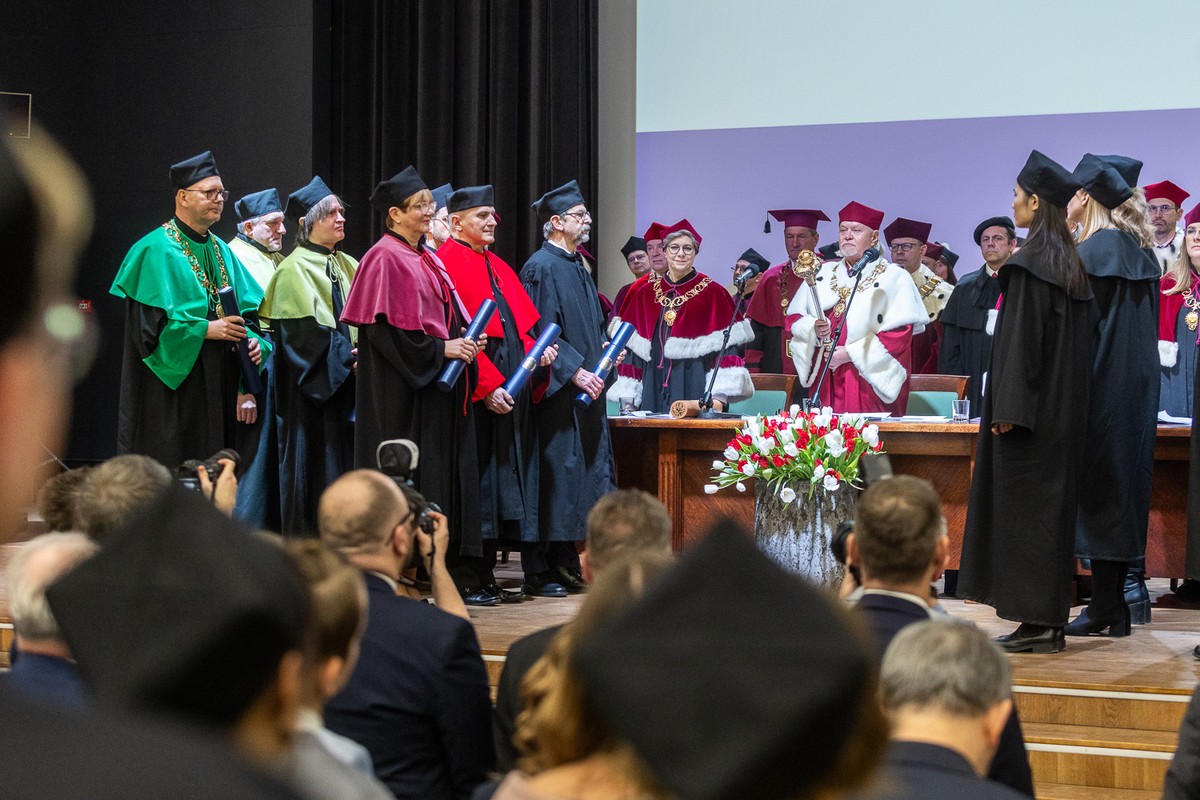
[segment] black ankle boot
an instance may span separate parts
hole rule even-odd
[[[1129,636],[1131,632],[1130,607],[1123,604],[1112,617],[1092,618],[1089,613],[1090,607],[1085,607],[1076,619],[1067,624],[1063,630],[1065,635],[1072,636],[1085,636],[1099,633],[1107,629],[1109,637],[1120,637]]]
[[[1151,620],[1151,614],[1150,599],[1144,577],[1144,575],[1130,575],[1125,578],[1124,589],[1125,602],[1129,609],[1132,624],[1148,624]]]
[[[1028,652],[1043,654],[1055,653],[1065,649],[1065,641],[1063,628],[1042,626],[1023,623],[1013,632],[996,638],[997,643],[1007,652],[1011,653]]]

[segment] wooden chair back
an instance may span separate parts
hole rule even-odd
[[[965,399],[970,376],[930,374],[912,374],[910,380],[910,392],[954,392],[958,399]]]

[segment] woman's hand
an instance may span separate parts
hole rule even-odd
[[[556,359],[558,355],[558,346],[557,343],[545,349],[539,361],[539,366],[545,367],[551,365]]]

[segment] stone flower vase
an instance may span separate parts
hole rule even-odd
[[[853,517],[859,491],[844,484],[835,491],[828,492],[818,486],[809,498],[807,486],[797,490],[797,497],[789,504],[784,504],[767,481],[756,481],[755,536],[758,547],[769,557],[787,570],[804,576],[813,583],[836,591],[843,579],[844,570],[830,552],[830,543],[839,523]]]

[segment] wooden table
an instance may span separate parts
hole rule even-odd
[[[710,523],[723,514],[752,530],[754,499],[752,481],[747,481],[749,491],[741,494],[731,487],[707,496],[702,487],[711,481],[713,460],[718,459],[742,420],[686,420],[616,417],[609,418],[619,485],[623,488],[641,488],[659,497],[673,519],[673,544],[677,551],[703,535]],[[924,423],[885,421],[879,423],[880,433],[895,472],[929,479],[941,496],[952,546],[951,569],[958,566],[978,430],[975,423]],[[1147,552],[1147,573],[1156,577],[1183,577],[1190,427],[1162,426],[1158,427]]]

